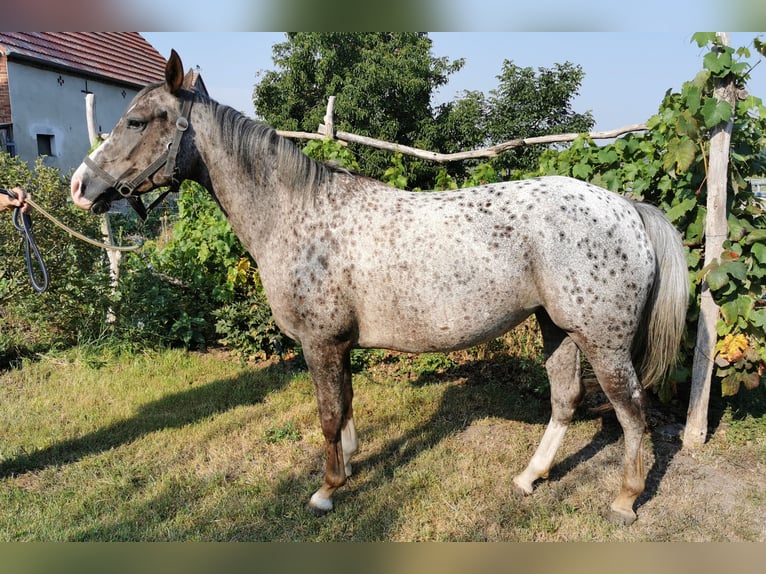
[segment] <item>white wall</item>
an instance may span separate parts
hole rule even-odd
[[[91,146],[88,140],[85,106],[85,88],[95,95],[96,122],[99,133],[109,133],[119,119],[138,90],[102,81],[75,76],[71,73],[48,70],[32,66],[24,62],[8,60],[8,72],[14,139],[17,155],[33,166],[38,154],[37,134],[53,135],[52,157],[45,158],[44,163],[60,169],[65,176],[77,167]]]

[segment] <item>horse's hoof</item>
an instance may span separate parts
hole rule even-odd
[[[306,510],[310,512],[314,517],[320,518],[328,514],[333,508],[328,509],[324,509],[313,506],[310,502],[305,505]]]
[[[525,486],[519,483],[515,477],[512,482],[512,490],[516,495],[524,497],[533,494],[533,488],[531,485]]]
[[[331,498],[325,498],[319,495],[319,491],[312,495],[311,499],[306,505],[308,510],[315,516],[320,517],[325,515],[333,509],[333,503]]]
[[[637,515],[632,511],[622,511],[611,508],[607,515],[607,519],[609,522],[618,526],[630,526],[637,519]]]

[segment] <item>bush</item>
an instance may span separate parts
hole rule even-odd
[[[35,240],[48,269],[50,283],[47,291],[40,295],[32,289],[27,274],[23,246],[9,216],[0,218],[0,242],[5,248],[0,264],[0,369],[19,357],[54,347],[61,347],[100,337],[105,328],[106,312],[109,306],[109,275],[104,252],[73,238],[33,209],[31,215]],[[41,158],[31,170],[21,159],[0,152],[0,187],[9,188],[17,185],[26,189],[38,204],[72,228],[92,237],[99,237],[99,220],[73,206],[69,201],[69,182],[54,168],[46,167]]]
[[[236,277],[232,279],[238,292],[242,295],[216,309],[213,313],[217,320],[215,327],[217,333],[223,336],[221,343],[235,349],[237,354],[246,359],[267,358],[275,353],[281,355],[283,351],[292,346],[292,342],[281,333],[274,320],[257,271],[247,258],[242,258],[236,268]]]

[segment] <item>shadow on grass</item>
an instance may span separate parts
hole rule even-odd
[[[453,368],[440,375],[427,374],[414,381],[416,385],[431,384],[436,381],[462,379],[462,384],[450,386],[442,397],[438,410],[427,424],[389,442],[385,451],[356,459],[355,465],[381,466],[382,470],[375,479],[353,490],[358,492],[378,487],[396,478],[397,468],[412,461],[422,453],[451,435],[464,431],[476,421],[488,416],[546,427],[550,416],[550,393],[542,390],[541,379],[548,380],[543,367],[511,356],[506,356],[489,361],[476,361]],[[601,414],[591,414],[584,403],[576,413],[572,421],[602,418],[600,428],[580,450],[562,459],[555,458],[547,482],[558,481],[575,468],[593,458],[610,445],[622,440],[622,429],[613,411],[609,410]],[[646,488],[636,503],[636,510],[655,496],[674,456],[681,448],[680,440],[673,440],[651,427],[647,433],[651,438],[654,460],[646,475]],[[397,515],[389,506],[370,521],[396,523]],[[620,490],[617,483],[614,492],[604,492],[603,505],[605,512]],[[649,397],[648,403],[655,412],[665,409],[654,397]],[[339,505],[343,503],[343,488],[336,495]],[[665,420],[673,415],[666,413],[661,417]],[[622,455],[616,464],[622,465]],[[535,451],[536,443],[529,455]]]
[[[748,417],[761,418],[766,414],[766,385],[762,384],[751,390],[747,390],[743,384],[734,396],[722,396],[720,380],[714,377],[711,385],[710,400],[708,413],[709,435],[714,434],[728,410],[733,421],[739,421],[747,419]]]
[[[527,363],[520,369],[519,360],[511,356],[463,364],[442,374],[425,373],[411,383],[418,386],[450,381],[434,415],[424,424],[390,440],[380,452],[355,457],[354,466],[368,470],[364,481],[351,481],[335,495],[336,509],[326,517],[316,519],[303,508],[310,495],[321,483],[324,464],[320,452],[312,453],[298,466],[263,489],[247,485],[227,485],[226,499],[203,519],[164,532],[161,539],[262,541],[271,540],[386,540],[397,527],[403,510],[418,496],[417,490],[396,501],[372,494],[398,478],[398,470],[450,436],[463,431],[476,421],[491,416],[545,427],[550,413],[549,397],[539,387],[546,374],[540,366]],[[0,478],[78,461],[84,457],[115,448],[153,432],[187,425],[238,406],[260,403],[268,393],[283,387],[291,376],[290,367],[278,365],[171,395],[143,407],[134,417],[76,439],[68,440],[30,454],[15,457],[0,464]],[[204,486],[171,484],[151,500],[137,501],[124,513],[84,525],[76,540],[131,540],[160,539],[161,524],[173,521],[175,514],[196,505],[205,495]],[[605,415],[605,423],[586,446],[553,465],[550,480],[556,480],[621,438],[621,429],[612,415]],[[639,505],[654,496],[674,452],[667,456],[656,456]],[[604,507],[608,506],[615,493],[604,493]],[[580,410],[576,417],[591,417]],[[404,410],[396,415],[406,417]]]
[[[269,393],[286,384],[289,379],[290,365],[280,364],[258,371],[248,371],[234,378],[218,380],[205,385],[169,395],[144,406],[132,417],[80,437],[63,441],[33,452],[15,456],[0,463],[0,478],[6,478],[19,474],[41,470],[47,467],[75,462],[87,456],[103,452],[132,442],[143,436],[160,430],[183,427],[215,414],[224,412],[241,405],[258,404]]]
[[[477,419],[496,417],[543,425],[548,421],[548,398],[532,390],[533,385],[519,387],[511,382],[515,375],[532,380],[545,374],[535,369],[518,372],[518,362],[511,357],[465,364],[441,374],[425,373],[409,384],[419,386],[460,380],[459,384],[449,385],[441,397],[438,409],[426,423],[390,439],[381,451],[365,455],[364,451],[352,460],[355,467],[366,471],[364,480],[355,482],[354,477],[333,496],[337,508],[325,517],[315,518],[304,507],[313,491],[321,485],[324,463],[320,449],[306,457],[305,461],[268,487],[267,492],[245,496],[246,487],[239,485],[228,487],[227,500],[219,509],[220,515],[210,516],[207,524],[200,522],[171,534],[170,538],[239,541],[277,541],[388,540],[409,500],[398,499],[393,507],[388,497],[375,494],[397,478],[401,468],[449,437],[466,429]],[[139,525],[150,519],[155,526],[162,521],[172,522],[174,509],[189,508],[200,495],[195,488],[168,488],[155,497],[138,505],[114,522],[107,521],[84,528],[76,540],[132,540],[139,535]],[[176,402],[179,397],[172,397],[146,409],[150,413]],[[208,411],[209,415],[229,407],[227,401],[201,399],[216,402],[222,408]],[[219,392],[228,382],[211,384],[211,392]],[[360,429],[364,441],[364,434],[377,429]],[[406,411],[400,411],[395,417],[407,417]],[[197,397],[183,397],[186,402],[195,401]],[[166,514],[154,512],[154,508],[165,509]],[[411,500],[420,494],[413,490]]]

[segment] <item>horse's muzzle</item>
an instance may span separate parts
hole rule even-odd
[[[97,215],[100,215],[108,212],[111,206],[111,201],[105,199],[99,198],[92,204],[91,209],[92,212]]]

